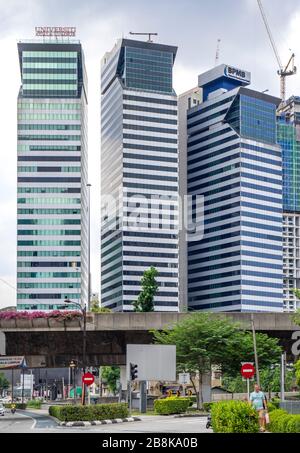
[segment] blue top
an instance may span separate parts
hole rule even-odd
[[[261,391],[257,392],[255,391],[250,394],[250,400],[252,403],[253,408],[257,410],[263,410],[264,408],[264,404],[265,396],[263,392]]]

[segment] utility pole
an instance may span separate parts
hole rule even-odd
[[[255,314],[251,313],[251,322],[253,338],[253,344],[255,360],[256,376],[256,380],[258,385],[260,386],[260,381],[259,368],[257,352],[256,337],[255,327],[254,322],[254,315]]]
[[[88,192],[88,300],[87,305],[88,309],[90,309],[91,295],[91,279],[90,260],[90,243],[91,245],[90,236],[90,224],[91,220],[90,209],[90,192],[91,184],[89,183],[87,184]]]
[[[12,384],[11,382],[12,388],[11,401],[13,404],[14,400],[14,370],[12,367],[11,374],[11,378]]]
[[[286,358],[286,354],[284,351],[281,355],[281,359],[280,376],[280,382],[281,396],[280,394],[281,401],[284,401],[285,399],[285,372]]]

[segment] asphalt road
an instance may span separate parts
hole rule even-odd
[[[18,411],[14,414],[7,412],[4,417],[0,417],[0,433],[59,433],[74,432],[81,433],[85,432],[102,433],[207,433],[213,431],[205,428],[207,417],[180,418],[155,416],[143,416],[141,421],[106,425],[83,427],[59,427],[55,421],[44,413],[40,413],[27,411]]]

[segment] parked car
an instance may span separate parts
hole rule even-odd
[[[4,416],[5,414],[5,409],[3,405],[1,403],[0,406],[0,416]]]

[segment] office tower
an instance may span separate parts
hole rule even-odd
[[[140,284],[143,273],[153,265],[158,271],[159,291],[155,298],[155,311],[178,311],[178,229],[177,225],[178,183],[177,136],[177,97],[172,85],[172,71],[177,48],[172,46],[126,39],[120,39],[110,53],[106,53],[102,61],[101,76],[101,180],[102,188],[101,255],[101,304],[116,311],[129,311],[133,309],[132,304],[137,299],[141,288]]]
[[[196,87],[178,96],[178,154],[179,194],[182,208],[181,211],[181,218],[182,224],[180,229],[179,227],[179,273],[179,311],[186,311],[188,307],[188,296],[187,273],[188,268],[187,253],[187,235],[186,226],[188,215],[188,205],[186,197],[187,195],[187,110],[201,103],[202,101],[202,90],[198,87]]]
[[[278,142],[282,148],[283,184],[283,270],[284,274],[283,287],[283,301],[284,311],[290,312],[300,308],[300,303],[293,291],[296,288],[300,288],[300,182],[300,97],[293,96],[282,104],[280,106],[278,110],[278,122],[277,126]]]
[[[189,308],[196,310],[233,311],[258,311],[279,312],[283,310],[282,241],[282,169],[281,150],[276,141],[276,108],[281,100],[245,87],[250,84],[250,73],[225,65],[220,65],[199,76],[198,84],[203,90],[203,102],[189,110],[187,115],[188,131],[188,193],[194,196],[200,195],[204,196],[204,239],[188,243],[188,264]]]
[[[18,207],[17,220],[18,224],[17,243],[17,308],[21,310],[46,310],[63,308],[65,297],[72,301],[86,303],[88,296],[88,256],[87,243],[88,239],[87,160],[87,85],[82,47],[79,40],[59,37],[53,38],[45,37],[39,40],[19,41],[18,49],[21,77],[21,85],[18,97]],[[68,308],[75,308],[69,303]]]

